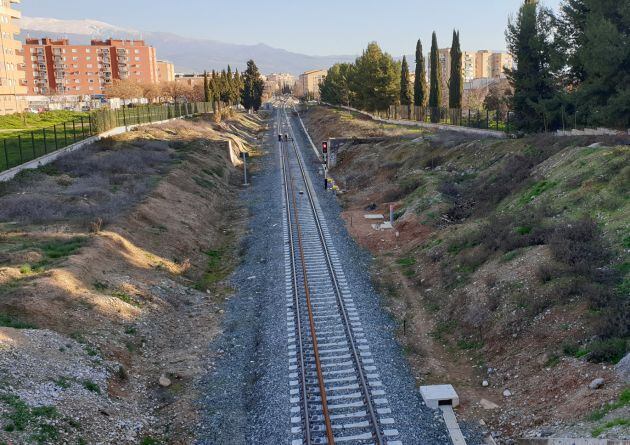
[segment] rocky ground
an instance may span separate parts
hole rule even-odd
[[[560,229],[549,229],[560,221],[580,219],[587,212],[598,221],[604,241],[596,246],[609,245],[611,267],[622,272],[612,292],[621,295],[627,287],[627,236],[629,215],[626,201],[615,198],[628,192],[628,140],[623,138],[556,138],[544,136],[508,141],[484,140],[447,132],[434,133],[379,123],[349,112],[317,107],[304,113],[304,120],[315,142],[331,137],[376,138],[372,141],[358,140],[343,146],[331,174],[339,188],[346,229],[377,259],[371,275],[385,297],[384,304],[399,321],[397,337],[407,353],[418,384],[453,382],[461,397],[460,418],[482,423],[503,444],[521,436],[575,436],[628,437],[628,381],[615,364],[624,340],[611,340],[607,345],[621,343],[612,360],[594,360],[594,332],[601,330],[599,311],[591,309],[588,291],[557,297],[566,290],[561,284],[585,279],[577,274],[555,278],[558,269],[544,269],[547,264],[560,268],[556,241],[545,243],[544,229],[558,234]],[[516,218],[516,235],[541,225],[541,241],[525,246],[510,246],[515,238],[501,227],[511,224],[504,215],[522,214],[524,208],[532,212]],[[375,231],[363,215],[377,212],[388,217],[390,204],[395,206],[395,231]],[[532,216],[548,201],[555,213],[530,223]],[[484,240],[474,237],[488,227],[493,227]],[[575,246],[575,241],[567,239],[561,244]],[[625,326],[611,324],[620,333]],[[627,317],[622,308],[616,314]]]
[[[258,117],[237,115],[218,124],[202,118],[148,127],[98,143],[38,170],[24,173],[10,183],[0,185],[0,422],[0,443],[13,444],[191,444],[199,421],[200,381],[215,360],[207,344],[220,333],[225,302],[233,292],[225,280],[238,260],[238,244],[245,215],[235,202],[241,176],[234,162],[239,149],[255,151],[263,123]],[[228,140],[234,152],[229,154]]]

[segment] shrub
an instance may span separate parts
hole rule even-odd
[[[626,339],[618,338],[611,338],[609,339],[593,341],[589,346],[590,352],[588,356],[589,361],[592,361],[597,363],[604,362],[608,362],[617,363],[623,358],[628,350],[628,342]]]

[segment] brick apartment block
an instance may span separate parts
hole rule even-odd
[[[23,47],[28,95],[47,95],[51,94],[84,95],[103,94],[106,87],[116,79],[133,79],[143,83],[158,83],[158,72],[155,48],[148,46],[141,40],[92,40],[90,45],[71,45],[67,39],[55,40],[45,38],[40,40],[36,39],[27,39]]]

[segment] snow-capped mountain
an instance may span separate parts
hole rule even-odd
[[[74,44],[88,44],[92,38],[142,39],[155,48],[159,59],[172,61],[175,65],[177,72],[201,72],[214,69],[220,70],[229,65],[240,70],[245,68],[247,60],[253,59],[263,73],[282,72],[289,72],[296,75],[311,69],[325,69],[338,62],[354,61],[355,56],[311,56],[274,48],[264,44],[250,45],[233,44],[209,39],[195,39],[164,32],[147,32],[131,29],[127,29],[95,20],[63,20],[51,18],[43,18],[23,17],[21,22],[22,32],[21,37],[40,38],[46,37],[55,38],[68,38]]]
[[[122,33],[136,35],[142,34],[136,30],[123,28],[100,21],[87,19],[83,20],[63,20],[51,18],[35,17],[22,17],[21,22],[21,28],[33,31],[42,31],[52,33],[62,33],[93,36],[100,37],[118,33]]]

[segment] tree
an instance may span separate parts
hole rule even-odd
[[[235,71],[234,79],[234,83],[236,98],[235,103],[240,103],[242,93],[243,89],[243,83],[242,78],[237,68]]]
[[[441,68],[439,59],[438,44],[436,35],[433,31],[430,62],[430,84],[429,107],[431,107],[431,122],[438,123],[440,119],[440,109],[442,92],[441,91],[441,85],[442,81],[441,76]]]
[[[561,53],[565,55],[566,70],[570,74],[564,79],[572,94],[569,97],[569,106],[582,123],[589,125],[605,125],[626,129],[630,124],[630,7],[627,1],[599,0],[565,0],[561,7],[561,12],[558,22],[558,40]]]
[[[123,104],[125,104],[127,100],[135,99],[143,97],[143,88],[137,81],[130,79],[126,79],[118,80],[118,79],[106,87],[105,94],[108,98],[119,98],[123,100]]]
[[[387,110],[390,106],[399,102],[400,90],[400,67],[389,54],[383,53],[376,42],[371,42],[360,57],[356,59],[354,71],[351,77],[350,88],[353,93],[356,106],[368,111]]]
[[[162,92],[164,96],[169,98],[175,102],[182,102],[187,101],[190,96],[191,87],[183,83],[175,81],[171,81],[169,82],[164,82],[161,86]]]
[[[239,86],[235,77],[232,72],[230,65],[228,65],[227,73],[228,93],[229,104],[237,104],[240,96]]]
[[[552,58],[553,50],[551,40],[551,34],[553,29],[552,16],[550,10],[538,6],[537,2],[528,0],[520,9],[516,20],[510,18],[506,35],[508,48],[514,59],[517,68],[505,72],[514,90],[512,106],[515,116],[515,124],[517,129],[527,132],[534,132],[558,128],[561,123],[559,96],[557,86],[552,71]]]
[[[512,93],[509,83],[504,79],[490,85],[484,100],[483,101],[483,105],[485,109],[491,112],[499,112],[500,118],[504,118],[509,110],[509,104],[511,99]]]
[[[462,109],[463,89],[462,56],[462,50],[461,52],[459,32],[454,30],[453,33],[453,38],[450,55],[451,57],[451,67],[449,85],[449,109]]]
[[[162,95],[161,86],[158,84],[150,82],[140,84],[142,91],[142,96],[150,102],[148,103],[153,103],[159,100]]]
[[[210,102],[211,100],[210,93],[211,95],[210,89],[209,80],[207,71],[204,71],[204,80],[203,84],[204,96],[204,101],[206,102]]]
[[[320,85],[320,96],[322,101],[337,105],[349,105],[351,95],[349,83],[349,79],[351,75],[352,65],[345,63],[340,63],[334,65],[329,69],[325,78]]]
[[[414,102],[416,106],[422,107],[426,107],[428,99],[427,89],[426,68],[421,41],[420,38],[417,42],[415,60],[416,64],[414,86]]]
[[[410,107],[412,103],[413,98],[411,88],[410,76],[409,67],[405,56],[404,55],[401,66],[400,97],[400,103],[405,106]]]
[[[243,75],[243,82],[244,86],[242,96],[242,103],[245,108],[249,110],[254,109],[256,112],[260,107],[262,103],[262,96],[264,88],[264,82],[254,61],[250,59],[247,63],[247,68]]]

